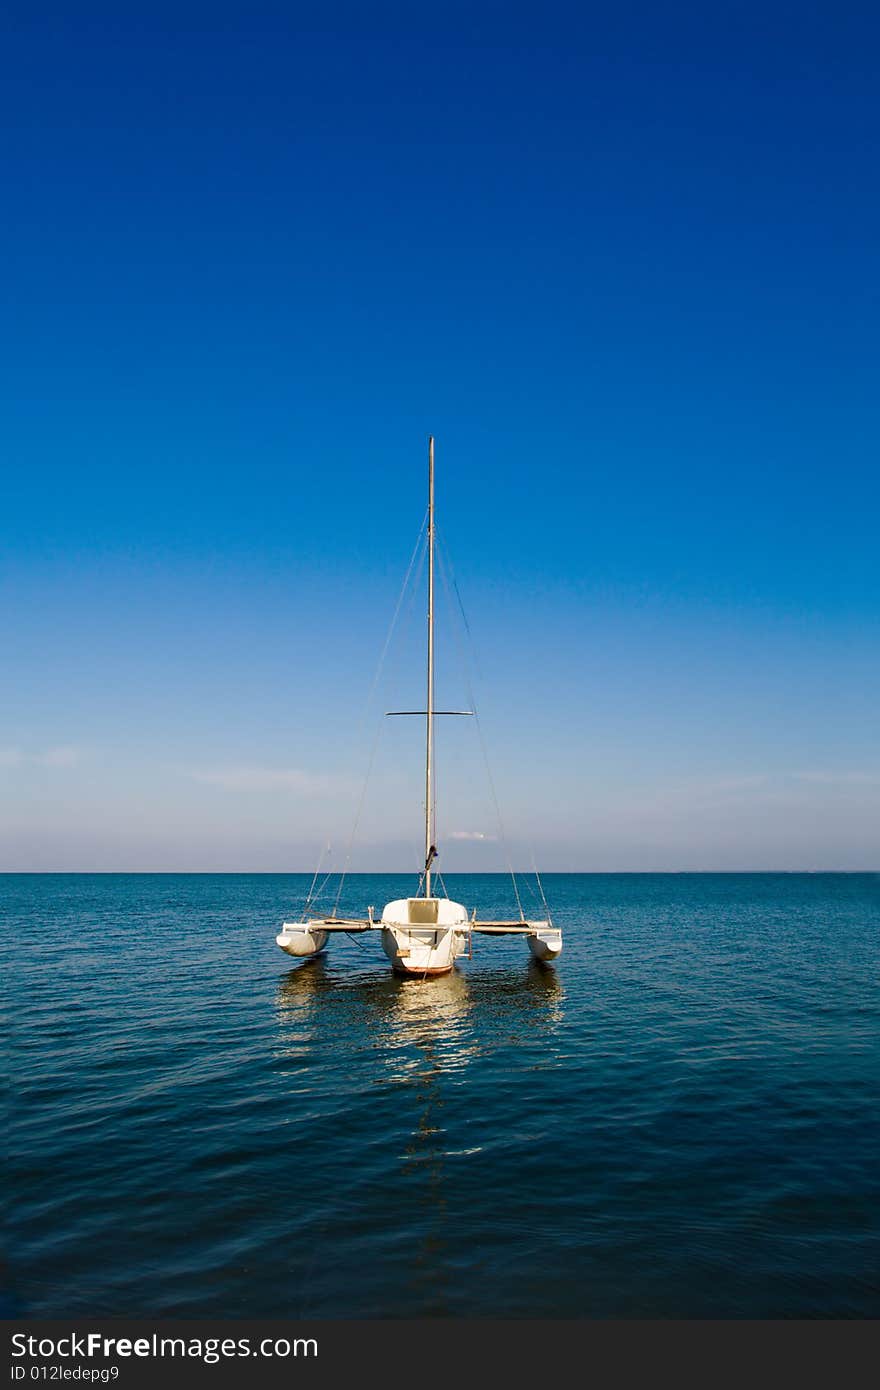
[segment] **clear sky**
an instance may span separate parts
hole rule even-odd
[[[438,522],[469,617],[483,730],[514,861],[553,869],[880,868],[880,579],[878,573],[879,10],[864,5],[317,4],[97,5],[5,5],[1,41],[4,193],[0,549],[0,869],[312,869],[322,843],[341,862],[382,707],[422,701],[422,595],[407,607],[381,684],[370,684],[424,511],[426,435],[437,435]],[[383,723],[352,862],[363,870],[418,864],[421,732],[403,721]],[[440,863],[448,870],[502,868],[504,858],[473,721],[445,722],[438,735]],[[438,700],[468,703],[441,584]]]

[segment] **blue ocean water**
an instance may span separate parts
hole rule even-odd
[[[548,875],[544,886],[566,944],[556,968],[537,967],[518,940],[481,941],[452,977],[423,983],[393,979],[378,942],[343,938],[320,960],[295,966],[274,946],[274,932],[310,882],[296,875],[9,875],[0,877],[0,913],[10,962],[13,1090],[8,1130],[9,1247],[13,1306],[35,1317],[94,1314],[334,1317],[863,1317],[880,1315],[880,999],[877,992],[880,875]],[[449,878],[449,894],[486,914],[511,912],[510,880],[497,876]],[[352,876],[341,906],[355,912],[413,890],[404,876]]]

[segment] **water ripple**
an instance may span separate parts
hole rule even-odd
[[[9,875],[0,880],[12,989],[13,1096],[9,1123],[10,1244],[18,1304],[37,1317],[72,1315],[851,1317],[880,1316],[880,1002],[876,993],[880,884],[878,875],[550,876],[546,886],[567,942],[555,970],[529,963],[519,941],[484,942],[453,976],[422,983],[391,978],[383,954],[343,940],[327,956],[292,968],[274,946],[275,925],[305,884],[294,876]],[[510,911],[505,879],[462,880],[456,896],[488,913]],[[344,912],[406,893],[402,880],[353,877]]]

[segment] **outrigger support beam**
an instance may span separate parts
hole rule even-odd
[[[338,931],[347,933],[380,929],[381,924],[371,918],[363,919],[352,919],[332,917],[325,918],[311,917],[303,925],[304,929],[314,928],[326,931]]]
[[[519,920],[515,921],[488,921],[472,920],[469,925],[471,930],[488,935],[532,935],[539,930],[545,930],[549,925],[548,921],[532,922]]]

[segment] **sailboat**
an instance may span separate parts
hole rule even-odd
[[[549,919],[527,920],[522,912],[518,920],[481,919],[461,904],[432,893],[432,866],[438,853],[434,840],[434,719],[441,714],[470,714],[472,711],[437,711],[434,704],[434,566],[435,544],[434,500],[434,436],[428,441],[428,536],[427,696],[425,710],[392,711],[425,717],[425,860],[417,895],[388,902],[377,920],[371,907],[362,918],[310,915],[300,921],[284,922],[275,942],[289,957],[312,958],[325,950],[333,934],[380,933],[382,946],[395,974],[425,979],[449,974],[462,954],[472,952],[473,934],[488,936],[522,935],[534,959],[546,964],[558,958],[562,950],[562,931]]]

